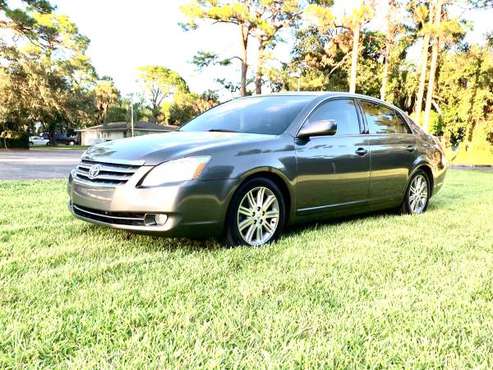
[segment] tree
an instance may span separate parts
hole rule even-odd
[[[360,36],[362,28],[366,22],[370,20],[373,15],[372,5],[364,1],[360,1],[360,6],[353,9],[352,14],[343,18],[341,23],[338,22],[331,9],[334,1],[321,1],[311,4],[307,8],[306,13],[309,20],[316,25],[318,32],[323,35],[328,35],[335,47],[345,51],[344,59],[339,61],[330,72],[331,73],[343,66],[347,57],[351,56],[351,68],[348,83],[350,92],[355,92],[356,88],[358,59],[360,52]],[[328,49],[329,53],[334,53],[334,46]],[[350,42],[350,47],[347,42]]]
[[[218,104],[218,98],[216,93],[211,91],[207,91],[200,95],[188,92],[182,92],[178,93],[174,96],[173,101],[167,104],[163,105],[163,114],[165,115],[167,123],[180,126],[185,123],[186,123],[201,113],[209,109]]]
[[[193,0],[188,4],[181,7],[182,11],[188,18],[187,28],[196,28],[198,20],[205,19],[218,23],[234,24],[240,31],[240,48],[241,52],[239,56],[230,56],[221,60],[215,53],[204,52],[193,60],[198,67],[212,64],[229,65],[235,58],[241,62],[240,93],[241,97],[247,95],[248,75],[249,64],[248,59],[248,46],[250,37],[255,37],[258,43],[258,55],[255,76],[255,90],[258,95],[262,92],[263,77],[268,48],[273,47],[279,39],[279,30],[295,25],[301,19],[302,11],[300,0],[248,0],[224,2],[213,0]],[[203,59],[204,55],[208,58]]]
[[[198,27],[198,21],[203,20],[209,20],[215,23],[222,23],[235,25],[238,29],[240,34],[240,48],[241,52],[240,56],[233,57],[240,60],[241,64],[240,91],[241,97],[246,95],[248,64],[248,43],[253,31],[256,27],[256,21],[251,9],[255,0],[232,1],[227,3],[219,0],[193,0],[180,8],[187,18],[187,24],[183,25],[188,29],[194,29]]]
[[[138,68],[140,72],[139,79],[141,80],[145,96],[149,105],[151,112],[151,122],[162,122],[163,119],[161,111],[161,107],[165,99],[169,99],[175,94],[181,92],[188,92],[188,86],[181,76],[168,68],[161,66],[149,65]]]
[[[234,59],[240,59],[239,57],[231,56],[233,57],[220,58],[216,53],[209,51],[205,51],[201,50],[196,53],[193,57],[192,62],[197,68],[197,70],[202,71],[207,67],[212,65],[227,66],[231,65]],[[222,86],[227,90],[233,93],[240,90],[240,84],[228,80],[224,78],[219,77],[214,80]],[[248,87],[249,82],[247,79],[246,84]]]
[[[432,42],[432,53],[430,65],[430,69],[428,83],[425,108],[425,112],[423,124],[423,130],[428,131],[430,115],[433,93],[435,77],[436,70],[439,50],[439,32],[442,16],[442,8],[443,0],[435,0],[434,8],[433,27],[434,32]]]
[[[266,50],[274,45],[274,43],[278,38],[279,31],[284,28],[292,27],[298,23],[303,13],[299,0],[259,0],[255,13],[257,18],[256,23],[255,36],[258,43],[258,50],[257,63],[255,77],[255,90],[256,94],[262,94],[262,88],[265,63],[267,59]]]
[[[487,123],[493,140],[493,47],[473,45],[464,50],[459,52],[448,51],[444,57],[441,72],[438,77],[437,92],[441,99],[442,113],[438,126],[432,128],[435,134],[443,135],[452,143],[464,142],[466,146],[473,141],[475,129],[480,123]]]
[[[18,130],[25,130],[35,122],[41,122],[47,130],[52,131],[63,123],[62,128],[89,124],[94,111],[94,105],[90,95],[90,90],[94,84],[95,76],[94,68],[85,54],[89,41],[79,33],[76,26],[67,17],[48,12],[39,13],[29,7],[20,13],[15,10],[11,13],[6,10],[4,24],[18,24],[20,20],[7,17],[10,13],[15,18],[24,13],[32,30],[44,30],[38,34],[21,27],[19,33],[13,25],[10,29],[15,35],[9,45],[7,40],[0,48],[0,56],[3,62],[0,68],[5,79],[7,88],[0,89],[0,100],[8,109],[4,110],[2,119]]]
[[[385,48],[383,57],[384,59],[384,63],[382,75],[382,82],[380,92],[380,99],[385,100],[387,99],[387,91],[388,85],[391,54],[391,49],[395,46],[397,35],[402,32],[402,28],[399,23],[396,19],[399,15],[399,7],[398,0],[387,0],[386,28],[385,39]]]
[[[53,12],[54,8],[49,1],[43,0],[19,0],[17,3],[23,4],[28,9],[22,8],[14,8],[8,4],[8,0],[0,0],[0,23],[0,30],[8,30],[17,36],[21,36],[27,38],[34,43],[41,44],[57,30],[40,26],[33,14],[49,14]],[[0,48],[6,48],[6,44],[0,43]]]
[[[440,56],[441,51],[453,44],[457,44],[464,35],[464,29],[459,19],[455,18],[450,18],[447,6],[448,4],[443,1],[445,0],[435,0],[434,8],[435,12],[432,33],[433,37],[432,46],[432,52],[425,107],[425,114],[423,122],[423,128],[428,131],[430,124],[430,114],[435,86],[435,81],[437,73],[438,60]]]
[[[352,40],[351,71],[349,85],[349,90],[352,94],[356,91],[356,87],[357,71],[359,52],[360,36],[360,32],[363,24],[373,17],[373,10],[371,6],[370,6],[362,0],[359,7],[354,9],[350,18],[347,19],[347,22],[352,32]]]
[[[110,78],[104,78],[98,81],[94,89],[94,93],[96,110],[96,122],[99,124],[105,123],[108,112],[108,109],[113,105],[117,103],[120,96],[119,90],[115,87],[113,80]]]
[[[418,23],[421,28],[421,32],[423,36],[422,41],[423,42],[422,47],[418,71],[419,73],[419,81],[415,107],[415,113],[417,121],[421,123],[421,116],[422,106],[425,88],[429,49],[430,39],[430,34],[433,27],[434,19],[434,14],[431,1],[428,7],[421,5],[417,7],[415,12]]]

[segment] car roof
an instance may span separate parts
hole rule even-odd
[[[313,96],[314,98],[327,97],[335,97],[339,96],[344,97],[349,97],[373,100],[380,103],[389,104],[377,98],[370,96],[361,94],[345,92],[331,91],[284,91],[286,92],[281,92],[265,94],[247,96],[250,97],[257,97],[280,96]]]
[[[392,104],[371,96],[361,94],[345,92],[333,91],[284,91],[286,92],[271,93],[267,94],[247,96],[246,98],[264,97],[273,96],[309,96],[313,97],[313,101],[321,101],[331,97],[341,97],[362,99],[372,101],[376,103],[384,105],[390,108],[395,109],[401,113],[407,116],[406,112]]]

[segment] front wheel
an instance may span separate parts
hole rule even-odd
[[[273,241],[280,235],[284,226],[286,212],[284,199],[281,192],[276,184],[272,181],[266,178],[254,178],[241,185],[234,195],[228,211],[226,223],[226,240],[229,245],[239,245],[260,246]]]
[[[429,202],[430,196],[430,182],[426,173],[420,170],[419,169],[412,177],[409,183],[403,203],[401,209],[403,213],[412,214],[420,214],[426,211]]]

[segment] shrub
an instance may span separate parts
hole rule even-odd
[[[461,143],[458,150],[457,155],[453,161],[454,163],[459,164],[482,165],[493,165],[493,146],[489,140],[491,133],[492,121],[488,122],[482,122],[475,128],[471,143]]]
[[[1,147],[6,148],[29,148],[29,136],[26,132],[9,130],[5,130],[0,133],[0,143]]]

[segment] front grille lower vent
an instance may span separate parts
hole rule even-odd
[[[76,169],[75,177],[86,182],[89,182],[97,184],[118,185],[125,184],[130,178],[140,167],[139,165],[133,165],[99,162],[87,160],[82,160],[79,164]]]
[[[128,225],[141,226],[145,226],[145,213],[121,212],[113,212],[98,210],[81,206],[80,205],[72,204],[72,208],[75,214],[84,218],[110,224]]]

